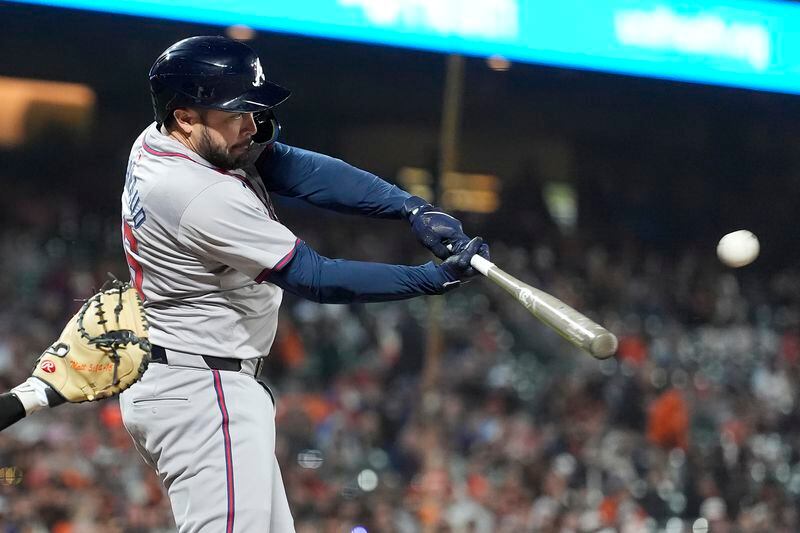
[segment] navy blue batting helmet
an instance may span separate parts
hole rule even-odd
[[[231,112],[255,112],[260,126],[268,121],[273,123],[273,129],[277,123],[268,111],[288,98],[290,91],[279,85],[266,80],[259,58],[250,47],[240,42],[220,36],[197,36],[182,40],[172,45],[161,54],[150,69],[149,76],[155,119],[158,124],[162,124],[173,110],[180,107],[193,107],[215,109]]]

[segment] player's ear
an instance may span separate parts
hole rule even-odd
[[[200,118],[196,111],[188,108],[178,108],[172,111],[174,118],[175,126],[185,134],[187,135],[191,134],[194,125],[199,122]]]

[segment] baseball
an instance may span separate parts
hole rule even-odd
[[[756,236],[751,232],[747,230],[739,230],[727,234],[721,238],[717,246],[717,254],[722,263],[730,267],[737,268],[748,265],[756,259],[760,250],[759,242]]]

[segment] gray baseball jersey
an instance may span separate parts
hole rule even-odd
[[[261,283],[273,268],[280,268],[291,259],[297,239],[292,232],[276,220],[262,184],[241,170],[226,172],[218,170],[176,140],[163,134],[152,123],[134,143],[128,165],[122,203],[125,249],[132,278],[144,299],[152,343],[188,353],[245,359],[266,355],[274,339],[282,290],[273,284]]]
[[[269,394],[254,377],[254,361],[243,361],[238,372],[209,366],[203,356],[249,359],[267,355],[275,335],[282,290],[265,281],[271,271],[282,268],[292,259],[297,241],[293,233],[277,221],[262,182],[243,171],[222,172],[151,124],[135,142],[130,156],[122,200],[124,247],[133,282],[144,299],[152,344],[163,347],[168,364],[151,364],[144,377],[121,395],[120,403],[124,424],[145,461],[155,468],[168,494],[179,533],[247,533],[251,532],[290,533],[294,528],[275,453],[274,406]]]

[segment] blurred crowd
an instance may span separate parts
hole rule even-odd
[[[800,273],[787,270],[764,273],[724,270],[708,251],[685,249],[661,253],[636,244],[592,244],[580,233],[551,237],[527,246],[508,246],[494,238],[493,259],[511,273],[542,288],[592,316],[620,336],[618,356],[596,362],[539,324],[507,294],[479,279],[429,305],[432,299],[369,305],[319,305],[286,296],[276,341],[264,373],[277,395],[278,455],[298,532],[468,533],[567,532],[792,532],[800,530],[800,408],[796,392],[800,383]],[[91,404],[69,405],[24,420],[0,434],[0,532],[106,533],[174,531],[171,512],[155,475],[139,458],[123,425],[115,399]],[[26,378],[37,355],[54,340],[81,299],[101,285],[108,271],[126,277],[115,218],[88,214],[72,202],[51,200],[47,205],[21,202],[6,209],[0,239],[0,388],[6,391]],[[390,261],[427,260],[422,252],[399,256],[394,236],[405,229],[382,225],[364,236],[363,227],[310,221],[297,233],[338,256]],[[438,322],[438,342],[427,335]]]

